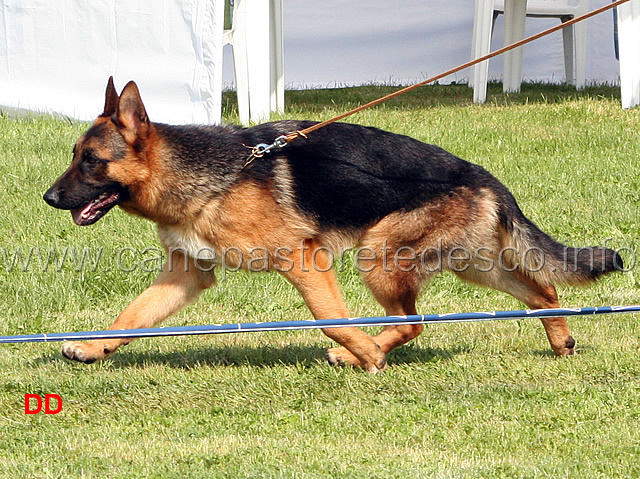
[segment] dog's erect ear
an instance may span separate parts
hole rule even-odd
[[[139,91],[135,82],[130,81],[123,89],[118,100],[114,118],[116,122],[119,126],[132,133],[138,138],[143,138],[147,135],[149,124],[149,120],[144,106],[141,99]]]
[[[109,116],[113,115],[116,111],[117,106],[118,102],[118,95],[114,85],[113,77],[111,75],[108,80],[105,96],[105,101],[104,110],[101,116]]]

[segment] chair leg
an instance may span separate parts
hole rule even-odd
[[[269,27],[269,3],[265,0],[241,0],[245,4],[244,11],[246,19],[246,42],[248,77],[249,111],[251,121],[257,122],[269,119],[271,90],[270,85],[269,56],[270,52]]]
[[[525,22],[526,16],[526,0],[507,0],[504,5],[505,25],[505,46],[524,39]],[[519,92],[522,75],[522,47],[517,48],[504,53],[504,75],[503,88],[504,92]]]
[[[283,113],[285,108],[284,89],[284,57],[283,52],[284,48],[283,43],[283,15],[282,0],[270,0],[270,61],[271,93],[270,110]]]
[[[586,81],[586,70],[587,48],[587,38],[588,22],[584,21],[574,25],[574,42],[575,50],[574,48],[575,62],[575,84],[577,89],[581,89],[585,87]]]
[[[223,63],[224,27],[223,22],[214,21],[211,31],[211,37],[208,43],[208,54],[211,59],[211,66],[209,70],[209,89],[211,93],[211,101],[206,103],[207,122],[210,124],[220,124],[222,117]],[[212,10],[214,19],[218,19],[223,18],[224,12],[224,2],[215,2],[209,6]]]
[[[249,88],[248,77],[249,73],[248,64],[246,42],[246,7],[245,0],[236,0],[234,6],[233,25],[230,42],[232,47],[238,108],[239,118],[241,124],[248,125],[250,120],[249,101]]]
[[[476,0],[475,5],[474,26],[472,48],[472,58],[476,59],[489,53],[492,33],[493,0]],[[471,68],[470,77],[471,81],[469,85],[473,87],[473,101],[476,103],[484,103],[486,99],[489,61],[487,60],[478,64]]]
[[[568,84],[575,85],[576,81],[574,65],[575,65],[574,54],[574,41],[575,35],[574,30],[574,26],[569,26],[562,29],[563,37],[564,63],[565,71],[565,82]],[[563,23],[567,20],[563,18]]]
[[[637,45],[640,45],[640,0],[633,0],[618,7],[618,31],[622,106],[624,108],[630,108],[640,104],[640,50]]]

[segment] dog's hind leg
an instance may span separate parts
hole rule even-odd
[[[559,307],[556,289],[553,285],[544,286],[537,283],[533,280],[519,273],[512,273],[517,276],[515,284],[516,288],[511,287],[509,292],[528,306],[534,309],[555,308]],[[554,318],[543,318],[541,321],[545,329],[546,334],[552,349],[557,356],[575,355],[575,350],[576,342],[571,335],[566,319],[562,317],[556,317]]]
[[[384,307],[386,315],[412,315],[417,314],[415,303],[424,279],[418,270],[404,271],[395,269],[385,272],[381,264],[370,271],[363,273],[363,280],[369,288],[378,302]],[[414,325],[393,325],[384,327],[382,331],[373,338],[385,354],[417,337],[423,330],[424,326],[420,324]]]
[[[119,316],[115,322],[110,326],[109,330],[135,329],[153,327],[196,298],[200,292],[215,283],[215,277],[213,272],[204,272],[202,267],[198,268],[192,261],[187,261],[182,254],[174,252],[155,282],[138,296]],[[65,357],[82,362],[91,363],[103,359],[114,352],[119,346],[130,343],[131,339],[114,339],[94,340],[86,342],[67,342],[63,344],[62,352]]]
[[[478,271],[473,264],[465,272],[458,271],[454,272],[464,280],[496,289],[510,294],[524,303],[530,308],[534,309],[555,308],[559,307],[556,290],[553,285],[543,285],[538,283],[533,279],[518,271],[509,271],[497,266],[488,271]],[[559,317],[541,319],[552,349],[557,356],[574,355],[576,342],[571,335],[565,318]]]
[[[402,254],[398,255],[387,246],[373,247],[370,242],[364,247],[376,253],[369,258],[358,262],[358,266],[364,282],[379,303],[384,307],[386,315],[410,315],[417,314],[416,307],[416,300],[424,281],[429,276],[422,271],[415,260],[402,260]],[[397,347],[403,345],[421,334],[424,328],[420,323],[415,325],[392,325],[384,327],[380,333],[372,338],[385,355]],[[349,353],[343,348],[335,348],[329,352],[335,356],[344,358]]]
[[[305,240],[302,257],[295,259],[293,267],[282,273],[298,290],[316,319],[349,318],[349,313],[342,296],[332,268],[331,259],[326,249],[314,240]],[[330,363],[334,364],[358,366],[371,373],[376,373],[384,369],[386,365],[385,355],[369,335],[360,329],[352,327],[326,328],[322,330],[328,337],[342,345],[342,347],[329,349],[328,358]]]

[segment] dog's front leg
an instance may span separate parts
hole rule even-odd
[[[289,268],[280,272],[299,290],[310,310],[316,319],[325,319],[346,318],[350,316],[343,299],[333,270],[333,266],[326,249],[318,242],[314,240],[306,240],[303,244],[303,255],[299,258],[290,258]],[[330,363],[336,365],[348,365],[360,367],[369,372],[375,374],[385,369],[386,365],[385,355],[380,348],[367,333],[354,327],[345,327],[341,328],[326,328],[322,330],[327,336],[342,346],[329,349],[327,357]]]
[[[139,295],[119,316],[115,322],[108,329],[115,330],[145,328],[153,327],[196,298],[200,292],[209,287],[215,283],[215,276],[212,271],[204,271],[196,266],[193,261],[177,253],[173,253],[169,261],[164,265],[163,270],[153,284]],[[119,346],[130,343],[131,339],[107,339],[103,340],[94,340],[83,343],[79,342],[67,342],[63,344],[62,354],[69,359],[89,363],[103,359],[114,352]]]

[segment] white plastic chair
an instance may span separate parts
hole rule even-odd
[[[618,37],[622,106],[624,108],[630,108],[640,104],[640,0],[633,0],[618,7]]]
[[[223,44],[232,45],[239,116],[241,123],[258,122],[268,119],[271,111],[284,111],[283,24],[282,0],[225,0],[226,14],[227,21],[223,35]]]
[[[589,0],[505,0],[476,0],[472,44],[472,59],[478,58],[489,53],[494,24],[498,15],[504,13],[505,34],[504,39],[506,46],[524,38],[525,22],[526,17],[558,18],[563,22],[588,12]],[[566,79],[567,83],[575,84],[577,88],[584,88],[586,73],[586,60],[587,28],[585,22],[581,22],[563,29],[564,57]],[[505,92],[516,92],[520,90],[522,74],[522,47],[504,53],[504,75],[503,88]],[[488,77],[488,60],[473,67],[469,83],[474,89],[474,102],[479,103],[486,101],[486,92]]]

